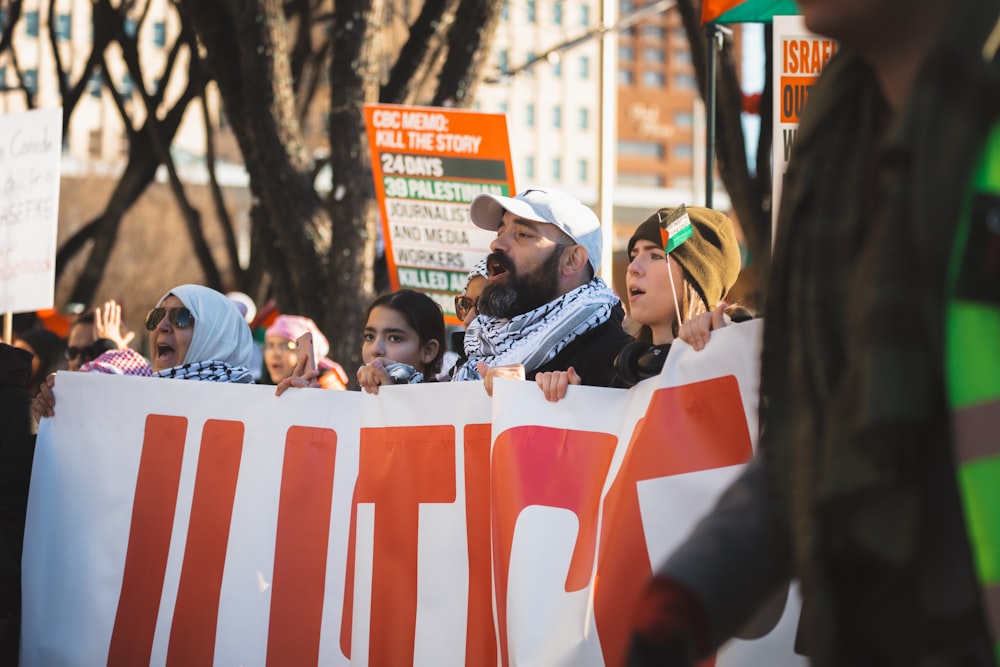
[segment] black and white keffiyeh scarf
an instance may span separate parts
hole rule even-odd
[[[579,336],[598,327],[610,318],[613,309],[619,302],[618,298],[602,279],[598,277],[583,285],[533,310],[510,319],[498,319],[480,315],[469,326],[465,334],[464,348],[468,358],[464,365],[457,370],[453,379],[457,381],[481,379],[476,363],[482,361],[491,367],[521,363],[529,373],[552,359]]]
[[[153,377],[216,382],[253,383],[253,376],[247,368],[240,366],[234,366],[226,362],[215,360],[209,360],[177,366],[153,373]]]

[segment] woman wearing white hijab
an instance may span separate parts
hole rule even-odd
[[[189,284],[175,287],[161,298],[147,316],[146,327],[150,332],[150,352],[154,377],[247,383],[252,383],[252,375],[248,369],[251,362],[253,341],[250,329],[235,304],[223,294],[204,286]]]
[[[234,303],[222,294],[210,288],[198,285],[188,284],[173,288],[158,301],[157,306],[147,313],[146,327],[150,334],[152,377],[224,382],[252,383],[253,379],[248,367],[251,360],[253,341],[249,327]],[[32,405],[32,414],[36,420],[54,415],[54,396],[53,391],[55,375],[51,374],[41,386],[39,393]]]

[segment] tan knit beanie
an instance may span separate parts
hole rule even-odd
[[[700,207],[688,206],[686,209],[692,225],[693,235],[670,253],[671,258],[677,261],[689,276],[708,308],[712,308],[725,297],[736,281],[741,267],[741,256],[732,221],[724,214],[716,210]],[[660,232],[660,219],[666,220],[673,208],[661,208],[640,225],[629,240],[628,251],[630,255],[635,243],[640,239],[650,241],[662,247]]]

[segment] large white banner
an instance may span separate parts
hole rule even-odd
[[[56,241],[62,144],[62,108],[55,108],[0,115],[0,312],[23,312],[53,307]]]
[[[57,417],[43,421],[37,445],[25,537],[22,665],[94,665],[620,665],[632,607],[654,566],[678,543],[750,456],[755,442],[759,321],[716,331],[708,348],[698,354],[679,342],[671,352],[663,374],[630,390],[572,387],[564,401],[548,404],[533,383],[500,381],[491,400],[478,381],[383,388],[379,395],[299,389],[277,399],[272,388],[64,373],[56,381]],[[721,667],[805,664],[792,650],[798,604],[794,598],[747,641],[729,642],[714,661]]]

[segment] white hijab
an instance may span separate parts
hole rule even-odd
[[[250,368],[252,355],[253,341],[250,329],[236,305],[223,294],[205,286],[193,284],[187,284],[174,287],[157,302],[158,308],[169,295],[175,295],[194,315],[195,323],[191,342],[182,363],[187,364],[208,361],[221,361],[236,367]]]

